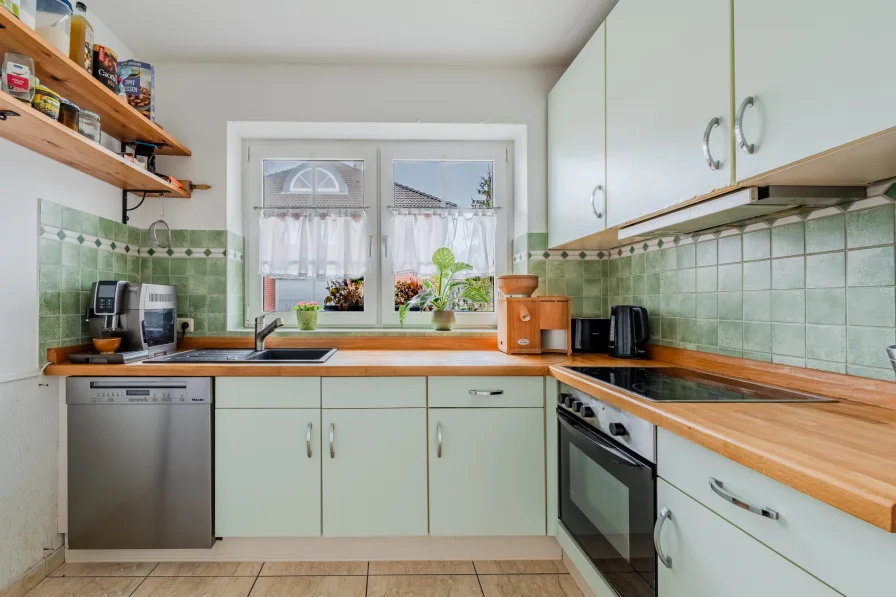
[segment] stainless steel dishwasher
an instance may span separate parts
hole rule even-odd
[[[209,548],[214,544],[213,521],[212,439],[212,382],[210,378],[100,378],[72,377],[66,380],[68,442],[68,496],[69,526],[68,545],[70,549],[144,549]]]

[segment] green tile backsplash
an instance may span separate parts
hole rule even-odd
[[[132,227],[41,199],[39,225],[39,335],[41,361],[48,347],[77,344],[90,340],[84,317],[92,282],[102,279],[177,285],[178,317],[193,317],[196,333],[208,336],[225,335],[229,327],[241,327],[243,304],[243,238],[232,232],[216,230],[171,230],[171,249],[153,248],[148,230]]]

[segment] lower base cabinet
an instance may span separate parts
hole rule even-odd
[[[447,408],[429,410],[429,448],[430,534],[436,536],[492,536],[541,535],[546,534],[544,408]]]
[[[217,409],[215,413],[215,534],[221,537],[308,537],[321,535],[321,469],[319,409]]]
[[[321,452],[323,460],[323,535],[329,537],[393,537],[423,536],[427,534],[426,408],[345,409],[322,410]]]
[[[657,490],[657,509],[667,508],[672,513],[662,526],[660,544],[664,555],[669,561],[668,567],[658,560],[658,585],[660,597],[838,597],[840,594],[660,478]]]

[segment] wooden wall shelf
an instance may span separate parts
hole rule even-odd
[[[35,61],[36,73],[42,84],[82,108],[97,113],[100,117],[103,131],[121,141],[143,141],[160,145],[156,153],[161,155],[190,156],[190,150],[158,125],[148,119],[78,65],[6,10],[0,10],[0,56],[8,50],[31,57]]]
[[[122,189],[135,189],[151,191],[168,191],[165,197],[187,198],[191,196],[187,190],[176,186],[133,164],[99,144],[67,128],[28,105],[0,91],[0,111],[13,111],[20,116],[10,116],[4,121],[0,121],[0,136],[52,159]]]

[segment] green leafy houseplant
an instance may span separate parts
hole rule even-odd
[[[316,329],[318,316],[318,313],[322,308],[317,302],[300,302],[291,309],[296,313],[299,327],[302,330],[310,331]]]
[[[463,302],[474,303],[486,303],[490,300],[488,294],[480,285],[472,283],[468,280],[455,278],[456,274],[473,269],[471,265],[456,261],[455,256],[451,250],[443,247],[439,249],[433,254],[432,261],[438,271],[437,275],[422,280],[423,289],[415,296],[400,307],[399,312],[400,323],[403,327],[408,312],[413,308],[418,308],[422,311],[430,309],[434,311],[434,327],[441,330],[450,329],[453,324],[453,318],[449,324],[438,325],[439,312],[452,311],[452,307]]]

